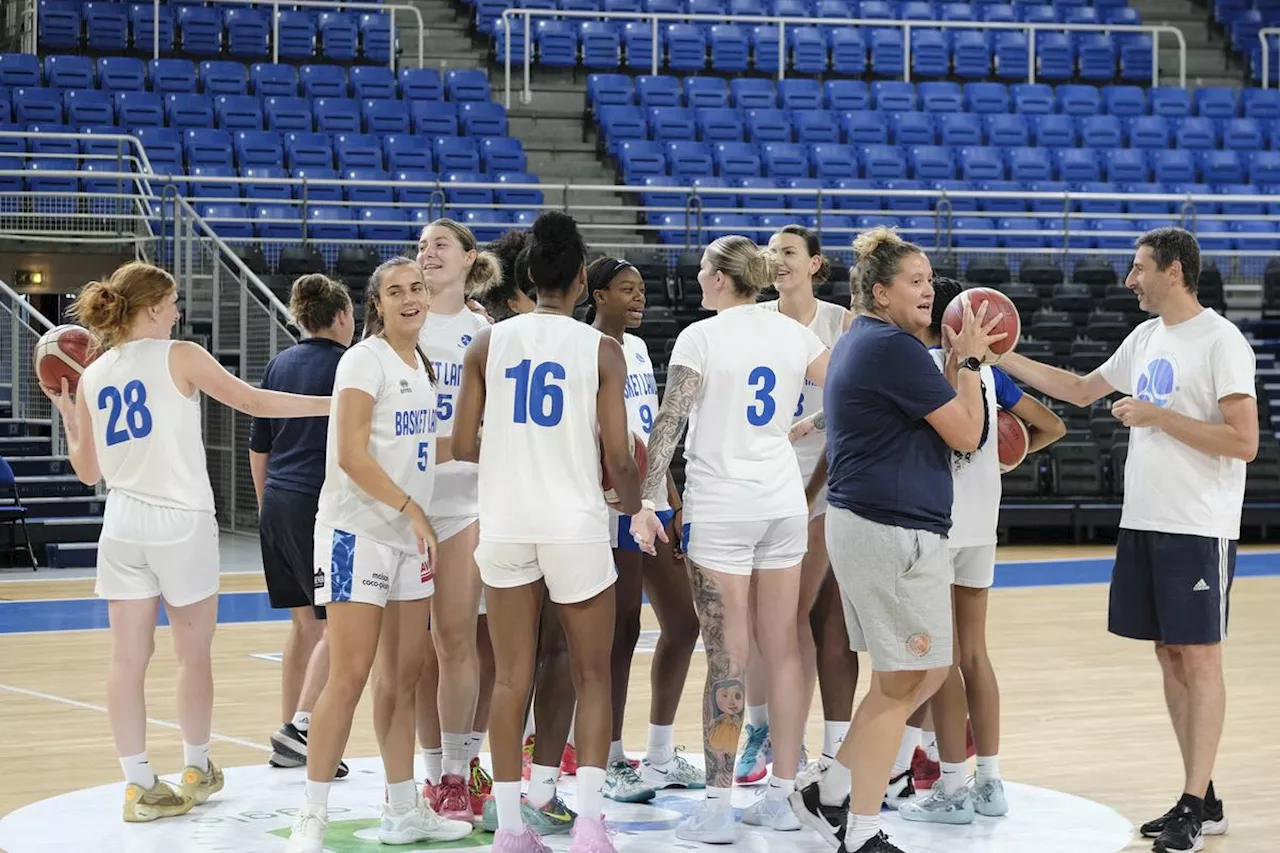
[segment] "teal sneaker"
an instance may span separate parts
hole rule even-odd
[[[523,795],[521,799],[521,816],[524,823],[540,836],[567,834],[573,827],[577,814],[568,808],[557,794],[550,802],[540,809],[531,805]],[[496,803],[491,796],[484,803],[481,824],[482,831],[493,833],[498,830],[498,820]]]
[[[746,728],[747,741],[739,755],[735,771],[735,783],[740,784],[755,784],[767,777],[767,765],[772,761],[772,749],[770,740],[768,723],[758,726],[747,723]]]

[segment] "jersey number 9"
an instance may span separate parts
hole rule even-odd
[[[108,410],[108,419],[106,433],[106,443],[109,447],[135,439],[145,438],[152,431],[152,416],[146,405],[147,392],[144,384],[139,380],[134,379],[125,385],[122,392],[114,386],[105,386],[100,390],[97,400],[98,410]],[[123,413],[126,428],[121,428],[119,422]]]
[[[535,425],[552,428],[561,422],[564,409],[564,391],[554,380],[564,381],[567,377],[564,366],[556,362],[543,362],[533,366],[531,360],[525,359],[517,365],[506,370],[505,377],[515,381],[513,421],[521,425],[531,420]]]

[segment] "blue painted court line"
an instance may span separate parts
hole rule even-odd
[[[108,627],[107,603],[94,597],[56,600],[0,602],[0,634],[101,629]],[[1106,583],[1110,580],[1112,562],[1110,558],[1056,560],[1039,562],[1010,562],[997,565],[995,587],[1009,588]],[[287,611],[271,609],[266,592],[231,592],[220,594],[218,622],[224,624],[283,621],[288,619]],[[1280,576],[1280,552],[1240,553],[1237,562],[1237,576]],[[164,610],[160,609],[160,625],[168,625]]]

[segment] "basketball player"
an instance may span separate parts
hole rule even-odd
[[[415,695],[426,646],[438,538],[424,511],[430,505],[437,461],[448,458],[448,442],[436,439],[437,387],[433,367],[416,346],[431,300],[418,262],[399,257],[379,265],[369,280],[365,312],[365,338],[342,355],[335,378],[324,481],[315,524],[317,603],[326,605],[331,643],[330,676],[317,703],[310,733],[305,803],[296,815],[286,853],[322,853],[330,782],[349,733],[354,712],[376,658],[374,722],[387,784],[377,837],[384,844],[458,840],[470,833],[472,824],[439,817],[421,798],[413,778]]]
[[[841,593],[851,648],[869,653],[873,677],[836,757],[820,778],[791,796],[798,817],[846,853],[900,853],[878,827],[884,790],[908,716],[944,682],[952,661],[951,567],[945,550],[952,502],[951,449],[971,453],[979,447],[984,420],[978,368],[996,337],[969,311],[963,333],[949,342],[959,368],[953,389],[916,335],[932,322],[932,268],[922,251],[885,227],[860,233],[853,246],[858,261],[853,278],[861,311],[836,346],[824,398],[829,470],[828,549]]]
[[[821,680],[824,711],[824,734],[822,758],[811,772],[817,772],[830,763],[849,725],[859,665],[856,654],[850,651],[825,545],[826,490],[824,486],[814,499],[810,512],[807,550],[802,568],[798,621],[800,647],[805,679],[804,695],[810,702],[816,681]],[[779,269],[774,284],[780,298],[761,303],[766,310],[776,310],[808,327],[830,349],[854,317],[844,307],[816,299],[815,288],[828,280],[831,271],[816,234],[800,225],[787,225],[770,237],[769,250]],[[739,758],[734,781],[748,785],[764,778],[771,756],[767,712],[768,669],[754,644],[747,672],[748,719],[746,744]],[[818,432],[793,443],[805,484],[811,481],[823,452],[826,438]],[[821,411],[821,390],[807,380],[792,419],[798,422]],[[815,648],[815,623],[825,642],[822,650]],[[819,590],[831,583],[830,594],[820,599]],[[801,765],[806,765],[805,751],[802,746]]]
[[[475,286],[469,294],[480,303],[494,322],[532,311],[536,305],[533,296],[537,296],[525,273],[523,262],[517,267],[517,261],[527,242],[529,232],[519,229],[512,229],[502,234],[498,239],[487,244],[485,249],[499,259],[502,272],[500,277],[489,280],[486,286]]]
[[[642,554],[630,532],[630,518],[611,509],[611,529],[618,580],[616,591],[617,608],[612,665],[613,733],[604,796],[625,803],[651,800],[658,788],[704,788],[703,774],[675,751],[673,740],[674,719],[697,640],[698,623],[686,570],[676,559],[668,542],[658,544],[655,555]],[[645,283],[637,267],[619,258],[599,258],[587,268],[588,295],[594,314],[593,327],[621,343],[628,370],[625,391],[629,430],[647,443],[659,406],[652,361],[644,339],[625,330],[640,327],[646,303]],[[640,635],[641,601],[646,590],[661,630],[652,660],[648,750],[640,773],[631,765],[623,749],[622,732],[632,657]],[[657,516],[667,530],[679,530],[680,497],[668,472],[665,491],[655,503]]]
[[[1194,236],[1180,228],[1161,228],[1140,236],[1127,284],[1145,311],[1158,315],[1135,328],[1105,364],[1083,377],[1015,355],[1001,363],[1010,374],[1046,394],[1084,408],[1116,390],[1126,395],[1112,405],[1111,411],[1130,431],[1130,449],[1125,471],[1124,500],[1110,593],[1109,632],[1153,643],[1163,673],[1165,697],[1185,769],[1184,793],[1172,810],[1140,827],[1159,852],[1201,850],[1204,835],[1225,834],[1228,822],[1210,779],[1226,712],[1221,649],[1226,636],[1247,463],[1257,455],[1258,433],[1254,353],[1238,327],[1197,301],[1201,251]]]
[[[315,513],[324,476],[327,420],[316,418],[277,420],[255,418],[251,424],[249,461],[259,505],[260,542],[266,583],[271,607],[290,610],[291,629],[282,654],[281,728],[271,736],[271,766],[296,767],[306,764],[306,740],[313,707],[328,673],[328,644],[324,637],[325,609],[314,606],[313,566]],[[330,396],[339,359],[353,339],[355,324],[352,301],[345,285],[318,274],[301,276],[292,285],[289,313],[308,334],[298,344],[281,352],[267,364],[262,381],[263,388],[309,395]],[[349,773],[344,761],[339,763],[336,776],[341,779]]]
[[[1039,451],[1061,438],[1067,429],[1061,419],[1043,404],[1023,392],[1000,368],[983,365],[980,370],[985,419],[979,449],[972,453],[952,452],[953,500],[947,546],[955,577],[952,593],[956,632],[953,653],[958,665],[952,667],[946,681],[930,701],[941,760],[940,775],[929,796],[900,804],[899,814],[906,820],[954,824],[971,823],[975,813],[990,817],[1004,816],[1008,809],[998,766],[999,688],[986,645],[987,593],[994,581],[997,528],[1001,492],[1000,469],[995,420],[999,409],[1009,410],[1025,422],[1029,433],[1028,453]],[[942,328],[944,311],[963,288],[955,279],[935,276],[931,325],[919,335],[950,381],[957,367],[943,348]],[[919,739],[918,732],[903,739],[891,780],[909,769]],[[977,749],[977,772],[971,784],[967,784],[966,717],[971,717]]]
[[[535,220],[526,250],[528,275],[537,288],[538,308],[479,332],[468,350],[453,442],[456,457],[480,463],[480,543],[475,555],[485,584],[496,670],[491,733],[498,827],[493,850],[504,853],[546,850],[536,833],[522,821],[520,805],[520,747],[534,667],[539,617],[545,589],[556,606],[567,638],[577,699],[578,817],[572,829],[574,853],[612,853],[614,848],[601,813],[610,728],[610,645],[599,638],[613,636],[615,574],[609,547],[608,512],[600,482],[602,458],[620,497],[624,513],[640,509],[638,469],[630,451],[623,394],[627,368],[619,344],[571,316],[585,289],[585,245],[571,216],[546,211]],[[482,446],[479,437],[482,415],[486,435]]]
[[[169,273],[148,263],[132,262],[119,267],[106,282],[89,282],[71,307],[71,315],[94,336],[101,354],[84,371],[73,397],[64,378],[60,392],[45,391],[62,416],[70,463],[79,479],[88,486],[103,480],[109,489],[98,547],[96,594],[107,600],[112,648],[107,685],[107,708],[116,748],[126,780],[123,820],[140,823],[183,814],[223,788],[223,774],[209,759],[213,691],[211,647],[216,620],[219,582],[218,531],[202,436],[200,392],[254,417],[321,417],[329,400],[257,389],[232,376],[203,347],[169,338],[179,318],[177,287]],[[184,766],[179,789],[156,777],[146,752],[145,682],[161,598],[169,618],[177,661],[178,718],[183,740]]]
[[[782,831],[801,828],[787,804],[798,766],[805,703],[797,626],[802,561],[806,550],[808,515],[799,465],[788,438],[795,400],[799,400],[806,380],[822,385],[829,355],[819,338],[803,326],[755,303],[761,289],[777,279],[772,257],[744,236],[728,236],[712,242],[704,252],[699,273],[703,307],[718,313],[681,331],[669,362],[666,395],[650,436],[650,465],[645,481],[646,509],[633,519],[631,529],[642,550],[653,554],[655,540],[666,536],[652,506],[666,489],[666,473],[686,419],[689,423],[685,495],[687,512],[683,533],[708,664],[703,710],[707,796],[701,808],[675,830],[681,840],[732,844],[736,837],[730,795],[745,698],[744,679],[750,644],[752,586],[757,586],[755,629],[760,651],[771,670],[769,701],[776,759],[767,794],[744,814],[744,822]]]
[[[484,800],[491,791],[491,779],[470,753],[471,741],[483,741],[483,730],[476,725],[476,712],[481,705],[487,714],[493,683],[480,686],[480,670],[492,673],[492,660],[482,666],[477,650],[491,647],[477,639],[478,626],[488,636],[487,626],[479,626],[477,615],[483,609],[480,578],[473,559],[478,535],[478,471],[474,464],[453,460],[440,464],[428,514],[440,540],[440,564],[432,603],[431,634],[433,649],[418,698],[419,726],[430,785],[423,796],[441,816],[457,820],[472,820],[482,814]],[[465,307],[468,293],[473,289],[485,290],[502,272],[496,256],[480,251],[471,230],[451,219],[438,219],[421,230],[417,258],[432,296],[431,309],[418,344],[433,366],[438,382],[437,430],[441,439],[451,436],[464,354],[475,334],[489,325],[488,320]]]

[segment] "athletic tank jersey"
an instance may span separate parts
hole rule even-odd
[[[684,365],[701,375],[700,392],[691,412],[685,448],[686,468],[684,511],[686,521],[757,521],[808,514],[798,460],[788,437],[796,400],[800,399],[808,366],[824,352],[825,346],[809,329],[773,310],[755,304],[732,307],[684,329],[677,339],[667,371]]]
[[[429,314],[420,338],[420,347],[433,365],[437,377],[438,397],[436,410],[438,437],[451,437],[463,369],[463,360],[466,350],[475,334],[490,324],[481,316],[465,309],[452,315]],[[478,511],[478,469],[474,463],[452,460],[437,466],[432,503],[427,510],[432,519],[476,515]]]
[[[839,305],[818,299],[814,316],[807,327],[830,350],[844,331],[844,323],[849,311]],[[807,484],[825,450],[825,435],[819,432],[809,435],[792,445],[800,464],[802,477]],[[821,411],[823,403],[823,389],[806,379],[803,390],[793,416],[793,422],[808,418]],[[762,308],[780,313],[778,300],[761,303]]]
[[[627,369],[627,376],[624,388],[624,396],[627,408],[628,426],[631,432],[641,437],[647,445],[654,421],[659,409],[659,401],[653,367],[646,344],[639,336],[623,333],[623,346]],[[660,499],[655,502],[655,510],[660,512],[670,509],[668,494],[664,487]]]
[[[365,493],[338,465],[337,403],[345,389],[360,390],[374,399],[368,452],[388,476],[424,509],[431,504],[436,464],[436,390],[420,358],[415,355],[416,368],[410,368],[382,337],[371,337],[352,346],[340,359],[335,376],[327,439],[326,474],[319,498],[317,520],[326,526],[361,536],[402,551],[417,552],[417,543],[406,515]]]
[[[609,514],[602,491],[597,404],[601,332],[568,316],[535,312],[511,318],[491,327],[486,373],[486,397],[479,465],[480,537],[485,541],[531,544],[609,542]]]
[[[88,406],[99,465],[108,490],[125,493],[139,500],[160,506],[213,513],[214,505],[202,435],[199,393],[186,397],[178,390],[171,373],[169,358],[174,341],[166,339],[143,339],[124,343],[105,352],[84,371],[78,387]]]

